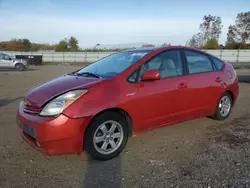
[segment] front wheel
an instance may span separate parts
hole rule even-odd
[[[16,69],[20,71],[24,71],[25,70],[25,66],[22,64],[17,64],[15,65],[15,69]]]
[[[97,117],[92,121],[87,130],[85,136],[84,141],[84,145],[87,152],[94,158],[98,160],[108,160],[113,158],[120,154],[120,153],[124,148],[126,145],[128,138],[129,132],[127,123],[124,117],[118,113],[114,112],[106,112]]]
[[[224,120],[228,118],[231,112],[232,106],[232,99],[231,95],[227,92],[223,94],[220,99],[217,106],[216,112],[213,117],[213,119],[220,120]]]

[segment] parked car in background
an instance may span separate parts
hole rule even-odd
[[[4,53],[0,53],[0,68],[12,68],[16,69],[20,71],[24,71],[24,70],[28,69],[28,65],[27,60],[21,59],[16,58]]]
[[[19,106],[17,118],[22,138],[37,149],[49,155],[79,153],[85,149],[90,155],[99,160],[107,160],[116,156],[124,149],[129,136],[153,129],[205,116],[210,116],[217,120],[225,120],[230,114],[231,110],[237,99],[239,91],[238,80],[233,66],[210,54],[195,49],[178,46],[171,46],[167,47],[138,49],[115,53],[77,71],[59,77],[40,85],[29,92]]]

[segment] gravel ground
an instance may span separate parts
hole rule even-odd
[[[55,156],[46,156],[37,151],[21,140],[19,134],[19,130],[15,122],[15,115],[19,102],[28,90],[36,85],[56,76],[80,68],[76,66],[62,66],[47,66],[33,67],[28,71],[24,72],[8,71],[0,71],[0,187],[23,187],[27,188],[42,187],[95,187],[93,188],[102,187],[175,187],[250,187],[250,85],[244,83],[240,84],[240,95],[229,119],[223,122],[218,122],[207,118],[203,118],[159,129],[130,138],[127,146],[122,154],[118,157],[112,160],[104,162],[97,162],[88,157],[84,151],[81,155]]]

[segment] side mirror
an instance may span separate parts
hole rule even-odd
[[[9,58],[10,62],[12,59],[13,58]]]
[[[158,70],[147,70],[149,71],[145,71],[142,75],[142,81],[148,81],[159,80],[161,76],[160,75],[160,71]]]

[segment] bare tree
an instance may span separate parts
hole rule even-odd
[[[236,43],[236,33],[235,35],[236,27],[234,25],[230,25],[228,28],[227,38],[227,42],[225,43],[231,44]]]
[[[202,34],[200,33],[196,33],[198,34],[194,34],[186,43],[186,46],[196,48],[201,48],[204,44],[204,40],[203,40],[204,38]]]
[[[221,33],[222,31],[223,26],[222,24],[221,17],[209,15],[203,17],[203,23],[200,24],[200,31],[203,35],[204,39],[206,42],[210,40],[217,40],[218,42]]]
[[[250,41],[250,10],[249,12],[239,13],[237,16],[235,21],[235,25],[230,25],[228,29],[227,40],[226,44],[241,44],[241,46],[246,46],[246,43]]]
[[[219,46],[218,43],[219,38],[222,31],[222,27],[223,27],[222,23],[221,18],[217,16],[207,15],[203,17],[203,22],[201,23],[199,28],[200,32],[192,36],[188,42],[187,40],[186,46],[188,46],[196,48],[202,48],[206,46],[211,46],[212,43],[213,48],[217,46]]]

